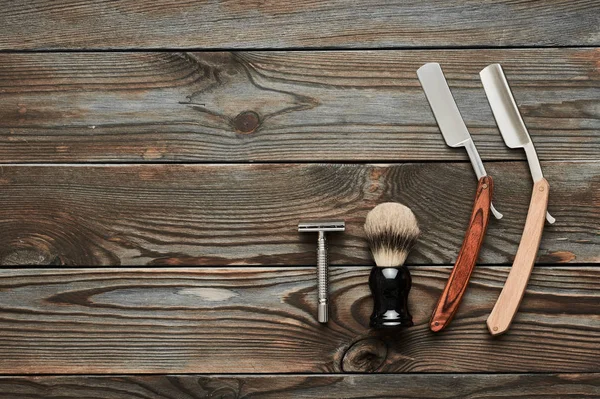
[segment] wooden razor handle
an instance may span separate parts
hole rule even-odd
[[[493,191],[493,179],[489,176],[483,176],[479,180],[469,225],[454,267],[435,308],[430,321],[430,329],[435,332],[443,330],[451,321],[457,311],[468,284],[471,275],[474,269],[478,256],[486,231],[489,217]]]
[[[532,271],[541,239],[546,216],[549,192],[549,184],[544,178],[534,184],[531,200],[522,237],[510,272],[499,297],[487,321],[488,329],[492,335],[498,335],[507,331],[518,309],[524,294],[530,275]]]

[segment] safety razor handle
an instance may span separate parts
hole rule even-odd
[[[318,307],[317,311],[318,321],[325,324],[328,320],[328,265],[327,242],[324,232],[320,231],[318,236],[317,253],[317,261]]]
[[[369,279],[369,284],[374,302],[373,312],[370,319],[370,326],[374,328],[385,328],[408,327],[413,325],[412,317],[409,312],[408,307],[408,297],[412,282],[410,272],[405,266],[395,267],[378,267],[376,266],[372,268]]]
[[[512,267],[498,299],[487,321],[489,332],[493,335],[498,335],[507,331],[519,307],[531,274],[540,244],[547,210],[549,191],[549,183],[543,178],[534,184],[532,195],[524,229]]]
[[[345,222],[343,220],[307,221],[298,223],[298,232],[318,232],[317,249],[317,277],[318,289],[317,318],[320,323],[327,323],[329,317],[328,300],[328,256],[327,249],[326,232],[340,232],[345,231]]]
[[[485,235],[489,219],[493,188],[493,179],[487,174],[479,179],[470,221],[458,257],[441,295],[434,309],[430,322],[430,329],[435,332],[439,332],[449,325],[457,311],[464,295],[469,281],[476,264]]]

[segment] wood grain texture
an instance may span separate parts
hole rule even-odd
[[[523,374],[493,375],[438,375],[288,375],[266,376],[251,375],[235,376],[176,375],[154,376],[124,376],[0,377],[0,388],[4,399],[39,399],[43,398],[80,399],[130,399],[134,397],[140,399],[195,399],[216,398],[225,399],[248,398],[277,399],[288,397],[303,399],[346,398],[384,398],[441,399],[471,398],[476,399],[494,399],[508,397],[517,399],[560,398],[571,399],[576,398],[587,399],[600,398],[600,374],[555,374],[545,375]]]
[[[316,261],[314,237],[297,232],[298,220],[345,219],[347,226],[345,233],[330,235],[329,252],[332,264],[343,265],[371,264],[371,259],[362,228],[366,214],[377,204],[394,200],[413,209],[422,230],[421,237],[406,264],[454,264],[468,223],[477,181],[469,164],[428,163],[391,165],[287,164],[270,165],[40,165],[2,166],[0,172],[0,265],[51,264],[90,266],[113,265],[314,265]],[[542,168],[553,189],[549,207],[558,222],[546,228],[536,262],[545,264],[563,262],[598,263],[600,162],[544,162]],[[526,162],[486,164],[488,172],[495,177],[495,202],[505,214],[504,220],[491,221],[480,257],[481,264],[511,264],[521,236],[531,193],[531,181]]]
[[[490,215],[490,210],[493,193],[493,177],[485,176],[479,179],[471,216],[459,254],[445,287],[434,309],[430,323],[430,329],[435,332],[441,331],[448,326],[457,311],[468,286],[469,281],[476,264],[485,236]]]
[[[555,0],[542,2],[501,0],[491,3],[440,1],[391,2],[382,0],[317,2],[306,0],[292,2],[239,0],[198,2],[186,0],[166,0],[145,4],[132,0],[113,2],[90,2],[37,0],[33,1],[17,0],[0,7],[0,47],[6,49],[112,49],[135,48],[258,48],[315,47],[364,47],[479,46],[600,45],[600,15],[595,0]]]
[[[596,160],[600,151],[600,48],[556,49],[418,51],[379,51],[163,53],[76,53],[0,54],[0,162],[132,162],[162,161],[240,162],[253,161],[345,161],[468,160],[464,151],[446,147],[416,76],[416,70],[425,62],[440,62],[462,114],[484,161],[525,159],[521,152],[509,150],[501,139],[479,79],[479,71],[489,63],[502,63],[541,160]]]
[[[526,289],[527,283],[534,266],[544,227],[549,195],[549,185],[546,179],[541,179],[534,184],[529,208],[523,232],[511,270],[500,295],[493,309],[486,322],[491,335],[498,335],[507,332],[518,309]]]
[[[509,267],[477,267],[457,318],[443,334],[434,334],[429,329],[429,316],[449,274],[451,267],[412,267],[413,284],[410,301],[415,326],[399,332],[378,332],[367,328],[372,307],[368,283],[369,267],[330,268],[330,323],[322,326],[314,317],[316,306],[316,281],[314,268],[278,267],[274,268],[128,269],[51,269],[3,270],[0,282],[0,373],[20,374],[43,373],[62,374],[113,373],[221,373],[346,372],[598,372],[600,351],[600,269],[593,267],[561,268],[535,268],[527,293],[510,332],[499,339],[490,336],[484,322],[506,278]]]

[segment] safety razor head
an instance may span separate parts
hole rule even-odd
[[[345,231],[345,221],[306,221],[298,223],[298,232],[326,232]]]

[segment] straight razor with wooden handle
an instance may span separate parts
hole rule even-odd
[[[498,335],[507,331],[517,311],[524,294],[530,275],[532,271],[541,239],[545,219],[552,224],[555,220],[547,211],[549,188],[548,182],[543,177],[540,164],[534,147],[519,111],[500,64],[493,64],[488,66],[479,73],[493,113],[502,136],[507,146],[511,148],[524,148],[534,184],[532,195],[524,229],[511,270],[499,297],[487,321],[488,329],[492,335]]]
[[[478,184],[473,208],[468,228],[455,264],[450,276],[433,312],[430,323],[430,329],[435,332],[443,330],[451,321],[457,311],[468,284],[471,275],[474,269],[487,227],[490,210],[498,220],[503,216],[492,206],[493,179],[486,172],[480,157],[455,102],[439,64],[435,63],[428,63],[419,68],[417,74],[442,134],[448,146],[453,147],[465,147],[478,179]]]

